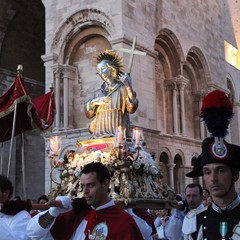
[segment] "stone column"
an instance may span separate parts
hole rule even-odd
[[[49,90],[49,86],[54,83],[54,79],[52,66],[56,63],[58,56],[58,55],[54,53],[49,53],[51,54],[42,55],[41,57],[44,63],[45,69],[45,91],[48,92]]]
[[[200,118],[200,139],[202,140],[206,137],[205,134],[205,126],[203,120],[202,122]],[[202,105],[204,97],[207,95],[207,92],[201,92],[199,99],[199,114],[201,111]]]
[[[205,136],[204,131],[204,123],[203,120],[202,122],[200,118],[200,138],[201,140],[204,139]],[[201,111],[202,103],[202,98],[200,98],[199,105],[199,113]]]
[[[184,77],[185,76],[180,75],[176,78],[180,94],[180,107],[181,127],[181,134],[184,136],[186,136],[186,119],[185,104],[185,100],[184,93],[185,87],[189,82],[189,80]]]
[[[170,163],[168,164],[167,164],[169,171],[169,176],[170,184],[169,184],[172,189],[174,189],[174,171],[173,170],[175,166],[175,164]]]
[[[179,126],[179,122],[181,122],[181,133],[182,135],[186,135],[186,118],[185,109],[184,90],[186,85],[188,84],[189,80],[187,79],[183,76],[179,75],[180,76],[175,77],[171,80],[166,81],[166,86],[170,86],[172,88],[170,88],[172,92],[172,98],[173,118],[173,132],[175,135],[179,135],[180,131]],[[178,103],[178,93],[180,96],[180,102]],[[178,104],[180,105],[180,111],[182,112],[179,112],[178,108]],[[181,119],[181,121],[179,121],[179,116]],[[179,89],[179,94],[178,92]]]
[[[55,121],[55,125],[54,130],[59,131],[61,127],[61,107],[61,100],[62,96],[61,91],[62,77],[63,71],[62,66],[58,65],[53,65],[52,67],[54,74],[54,84],[55,102],[56,108]]]
[[[180,84],[180,98],[181,110],[181,114],[182,134],[184,137],[186,134],[186,128],[185,113],[185,108],[184,93],[184,89],[185,85],[183,84],[184,83]]]
[[[175,81],[172,84],[173,93],[173,97],[172,101],[173,103],[173,128],[174,134],[176,134],[177,136],[178,132],[178,116],[177,101],[177,85]]]
[[[45,92],[47,92],[49,91],[49,87],[50,85],[54,85],[55,80],[54,77],[55,77],[53,72],[54,72],[53,66],[56,65],[58,57],[58,55],[54,53],[48,53],[50,54],[42,55],[41,57],[44,63],[45,69]],[[49,191],[50,187],[50,180],[49,176],[51,169],[49,162],[49,159],[47,154],[45,154],[45,190],[48,191]],[[55,119],[54,125],[55,127],[56,117]],[[44,137],[45,139],[45,141],[47,141],[46,137]],[[56,101],[56,95],[55,97],[55,103]],[[57,121],[59,122],[59,120]],[[59,125],[59,123],[57,124]]]
[[[69,93],[69,86],[67,74],[68,73],[64,72],[63,81],[63,127],[64,129],[68,129],[68,121],[69,111],[68,107]]]
[[[60,99],[61,94],[60,91],[61,72],[57,70],[55,73],[55,84],[54,82],[55,96],[56,111],[56,115],[55,128],[57,130],[59,130],[61,126],[60,123],[61,125],[60,112],[61,112]]]
[[[64,65],[63,67],[64,71],[63,80],[63,128],[65,129],[69,129],[69,107],[71,108],[70,103],[74,102],[73,101],[73,86],[72,82],[74,79],[76,68],[69,65]],[[70,96],[69,94],[70,92]]]

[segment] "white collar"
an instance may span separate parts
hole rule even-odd
[[[226,212],[230,211],[236,207],[240,204],[240,198],[237,196],[232,202],[225,207],[223,208],[221,208],[218,206],[213,202],[212,203],[212,207],[215,211],[220,213],[225,212]]]
[[[114,201],[112,198],[110,201],[105,204],[98,207],[95,209],[92,205],[91,207],[97,211],[103,209],[110,207],[114,205],[115,205]]]

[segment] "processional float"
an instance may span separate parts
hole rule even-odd
[[[66,152],[65,157],[56,161],[50,161],[56,163],[52,166],[51,177],[56,186],[50,190],[50,198],[54,198],[59,195],[66,195],[72,198],[82,197],[83,193],[81,188],[80,177],[82,167],[86,164],[99,161],[107,166],[112,176],[110,187],[110,194],[114,199],[117,204],[125,208],[163,208],[171,206],[176,206],[175,194],[166,184],[162,183],[163,176],[160,167],[153,158],[153,156],[144,149],[144,141],[143,130],[139,128],[133,128],[131,137],[126,136],[126,129],[122,126],[118,126],[113,137],[107,137],[95,138],[83,141],[79,140],[76,144],[78,150]],[[134,38],[133,44],[131,50],[125,49],[119,49],[130,54],[130,59],[127,72],[130,75],[134,55],[146,55],[146,53],[135,50],[136,38]],[[59,151],[59,144],[53,141],[50,144],[50,152],[54,153],[54,149]],[[57,169],[59,173],[59,182],[52,178],[52,172]],[[52,154],[52,157],[56,156],[56,154]],[[52,201],[51,206],[55,205]]]

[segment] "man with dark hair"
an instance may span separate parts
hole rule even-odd
[[[31,217],[28,212],[31,208],[31,202],[26,202],[19,200],[10,200],[12,196],[13,192],[13,186],[10,180],[4,175],[0,175],[0,240],[27,240],[28,238],[26,232],[26,227]]]
[[[42,195],[38,198],[37,203],[41,204],[45,204],[49,201],[47,195],[44,194]]]
[[[0,191],[1,189],[0,193],[2,194],[1,197],[1,202],[4,201],[4,202],[12,197],[13,191],[13,187],[12,183],[8,178],[3,175],[0,175]]]
[[[240,164],[238,159],[240,155],[240,147],[228,143],[224,140],[225,150],[227,153],[224,158],[220,160],[216,153],[213,154],[212,147],[215,143],[214,138],[210,137],[203,141],[202,149],[202,153],[198,159],[201,164],[186,175],[189,177],[197,177],[202,176],[206,187],[209,190],[212,197],[212,204],[208,207],[202,209],[202,211],[196,212],[192,212],[187,216],[185,217],[183,225],[183,232],[185,235],[185,239],[211,239],[212,235],[216,239],[240,239],[240,238],[232,238],[234,227],[240,222],[240,200],[237,196],[235,188],[235,183],[238,179],[239,176]]]
[[[40,196],[37,201],[37,204],[47,204],[49,200],[48,199],[47,195],[44,194]],[[34,210],[36,211],[31,211],[30,215],[32,216],[30,217],[33,217],[39,213],[40,212],[42,211],[40,210]]]
[[[140,231],[134,220],[127,212],[115,205],[113,200],[108,196],[110,180],[110,175],[107,168],[101,162],[96,162],[85,165],[81,172],[80,180],[83,193],[83,199],[75,199],[72,204],[70,199],[67,197],[58,197],[55,199],[61,202],[62,207],[52,207],[47,211],[39,214],[31,219],[27,229],[29,237],[33,239],[43,239],[48,240],[52,239],[59,240],[92,239],[121,240],[126,239],[130,240],[143,239]]]
[[[236,240],[240,240],[240,221],[240,200],[235,189],[235,182],[239,179],[240,163],[239,159],[240,153],[240,147],[236,145],[228,143],[224,138],[227,133],[227,131],[229,120],[233,115],[231,102],[223,92],[216,90],[207,95],[203,102],[203,104],[200,115],[204,120],[208,129],[212,136],[203,140],[202,145],[202,151],[197,160],[192,171],[185,175],[192,178],[203,176],[204,185],[209,191],[212,198],[212,203],[201,211],[196,212],[192,212],[184,219],[183,228],[184,238],[190,240],[195,239],[199,240],[206,239],[214,239],[218,240],[223,239],[228,240],[232,239]]]
[[[203,190],[200,184],[194,183],[190,183],[192,184],[188,184],[185,188],[185,198],[187,206],[187,211],[194,209],[200,209],[204,208],[203,203],[202,205],[203,195]]]

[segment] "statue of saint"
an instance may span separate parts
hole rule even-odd
[[[94,135],[92,136],[96,138],[109,137],[113,137],[115,133],[118,126],[126,127],[126,136],[129,136],[129,127],[130,123],[129,118],[129,113],[134,113],[138,106],[138,99],[136,98],[136,94],[133,90],[131,82],[131,77],[127,74],[122,71],[123,67],[122,58],[114,51],[110,51],[106,50],[105,52],[101,53],[97,56],[97,73],[101,78],[104,82],[101,86],[101,88],[95,91],[92,98],[87,101],[85,105],[85,113],[88,118],[94,118],[89,127],[89,131]]]

